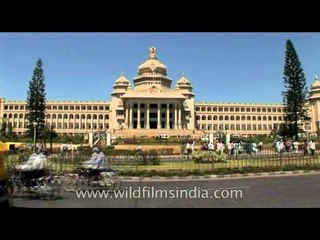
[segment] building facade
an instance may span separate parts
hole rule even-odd
[[[172,89],[173,80],[168,76],[167,67],[157,59],[156,48],[151,46],[148,59],[139,66],[137,75],[133,80],[133,87],[127,78],[122,74],[114,83],[110,101],[47,101],[46,118],[46,124],[55,128],[56,133],[75,135],[79,134],[83,135],[93,132],[101,132],[110,131],[114,134],[126,136],[140,135],[145,136],[157,135],[161,133],[173,135],[180,135],[205,134],[210,131],[217,132],[228,132],[238,135],[250,135],[269,134],[274,129],[278,129],[280,124],[284,121],[284,113],[282,104],[235,103],[195,102],[195,97],[191,83],[184,74],[178,81]],[[7,101],[0,97],[0,118],[13,126],[13,133],[22,134],[26,131],[27,122],[26,117],[26,101]],[[310,90],[309,103],[309,111],[311,119],[306,129],[311,133],[319,133],[320,113],[320,81],[316,78]]]

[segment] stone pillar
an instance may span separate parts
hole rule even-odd
[[[107,141],[106,142],[107,146],[111,145],[111,135],[110,131],[107,131],[106,138]]]
[[[132,117],[133,113],[132,109],[133,110],[132,108],[133,106],[131,102],[129,105],[129,128],[132,129],[133,127],[132,120],[133,118]]]
[[[160,112],[161,108],[161,104],[156,105],[158,106],[157,113],[157,128],[160,129],[161,129],[161,110]]]
[[[166,114],[166,128],[169,129],[170,129],[170,105],[171,104],[167,103]]]
[[[174,106],[174,129],[178,129],[177,122],[177,105],[176,104],[172,105]]]
[[[90,114],[91,118],[91,130],[93,131],[94,130],[93,125],[93,114]]]
[[[146,105],[146,110],[147,108],[146,113],[146,124],[145,122],[146,126],[145,124],[146,127],[144,128],[149,129],[150,127],[150,120],[149,116],[150,110],[150,105],[148,102]]]
[[[137,114],[137,129],[140,129],[141,125],[140,118],[140,103],[138,103]]]
[[[178,108],[178,129],[182,129],[181,120],[181,106],[179,103]]]
[[[126,104],[125,107],[126,107],[125,118],[125,124],[126,128],[129,128],[129,104]]]

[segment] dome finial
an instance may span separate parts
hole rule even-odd
[[[315,80],[318,80],[318,76],[319,75],[315,74]]]
[[[183,72],[182,75],[182,77],[185,77],[185,72]]]
[[[121,74],[121,76],[124,76],[124,71],[122,71]]]
[[[152,45],[149,49],[149,59],[157,59],[156,56],[156,48],[153,46]]]

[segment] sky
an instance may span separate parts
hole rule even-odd
[[[157,59],[167,66],[168,76],[173,79],[172,89],[183,73],[191,81],[197,102],[272,103],[282,103],[281,93],[284,89],[283,82],[283,72],[286,40],[290,39],[293,43],[303,67],[308,87],[313,83],[315,74],[320,74],[320,33],[189,33],[63,33],[44,33],[0,33],[0,96],[8,100],[26,100],[29,83],[37,60],[42,57],[45,77],[47,100],[92,100],[103,101],[111,99],[112,84],[123,73],[133,83],[133,78],[137,76],[138,66],[147,60],[150,46],[155,46],[157,50]]]

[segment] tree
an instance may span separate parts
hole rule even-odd
[[[8,130],[7,137],[11,140],[12,139],[14,135],[13,134],[13,129],[12,124],[10,121],[8,124]]]
[[[0,136],[4,137],[5,135],[6,137],[7,125],[6,121],[3,120],[2,124],[1,125],[0,132]]]
[[[34,136],[34,128],[33,123],[35,122],[37,123],[36,128],[36,138],[41,134],[39,130],[45,126],[45,119],[46,101],[45,82],[44,84],[45,78],[44,73],[42,67],[42,62],[41,58],[39,58],[34,69],[32,78],[29,82],[29,89],[27,93],[27,106],[28,114],[27,112],[28,126],[27,135],[31,137]]]
[[[49,137],[50,141],[50,153],[52,153],[52,142],[53,138],[56,138],[58,136],[56,132],[55,131],[53,126],[50,127],[52,128],[47,128],[46,132],[48,137]]]
[[[285,89],[282,93],[283,97],[283,101],[285,109],[283,132],[284,135],[291,138],[294,137],[298,141],[299,122],[309,120],[307,108],[307,96],[308,90],[306,86],[306,79],[300,62],[296,51],[291,40],[287,40],[286,45],[285,57],[284,74],[283,80]]]

